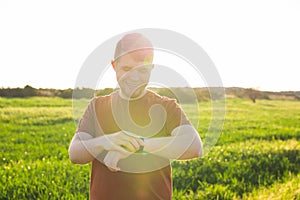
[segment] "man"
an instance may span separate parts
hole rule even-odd
[[[199,157],[202,153],[202,144],[199,135],[175,100],[160,96],[152,91],[146,89],[153,66],[153,47],[150,41],[141,34],[137,33],[131,33],[123,37],[118,43],[116,47],[114,59],[112,63],[120,89],[107,96],[93,98],[84,113],[69,147],[69,154],[71,162],[77,164],[84,164],[92,162],[92,167],[90,187],[90,199],[147,199],[151,200],[158,199],[172,199],[172,184],[170,160],[177,159],[183,160]]]

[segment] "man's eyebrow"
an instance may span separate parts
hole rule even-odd
[[[126,68],[131,70],[132,69],[134,68],[139,69],[150,69],[151,67],[151,65],[143,65],[135,67],[128,65],[123,65],[119,67],[122,69]]]
[[[121,65],[119,69],[129,71],[130,71],[134,68],[132,66],[124,65],[122,67]]]

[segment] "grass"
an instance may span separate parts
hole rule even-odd
[[[202,158],[187,161],[173,162],[173,181],[174,199],[299,199],[300,175],[300,102],[284,100],[260,100],[254,105],[250,100],[232,99],[226,99],[226,116],[222,134],[216,145],[209,154]],[[0,149],[1,153],[0,162],[0,199],[88,199],[90,165],[74,165],[69,162],[67,148],[76,128],[74,120],[71,100],[58,98],[35,97],[33,98],[0,98]],[[200,109],[200,117],[195,111],[195,105],[182,105],[191,121],[196,125],[199,133],[203,139],[209,126],[211,115],[210,102],[202,102],[198,105]],[[87,102],[79,99],[76,103]]]
[[[244,199],[251,200],[259,200],[272,199],[276,200],[285,199],[300,199],[300,176],[299,174],[296,176],[291,176],[293,175],[288,176],[286,181],[282,182],[277,182],[272,185],[273,186],[267,187],[263,187],[259,189],[254,191],[247,196],[244,197]]]

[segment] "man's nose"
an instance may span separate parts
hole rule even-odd
[[[133,70],[129,72],[129,78],[134,81],[138,81],[139,79],[139,74],[137,70]]]

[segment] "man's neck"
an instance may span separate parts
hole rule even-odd
[[[143,91],[139,96],[135,97],[131,97],[131,98],[127,96],[123,93],[121,89],[120,89],[118,93],[121,98],[127,100],[131,101],[132,100],[136,100],[142,98],[147,92],[147,91],[145,88]]]

